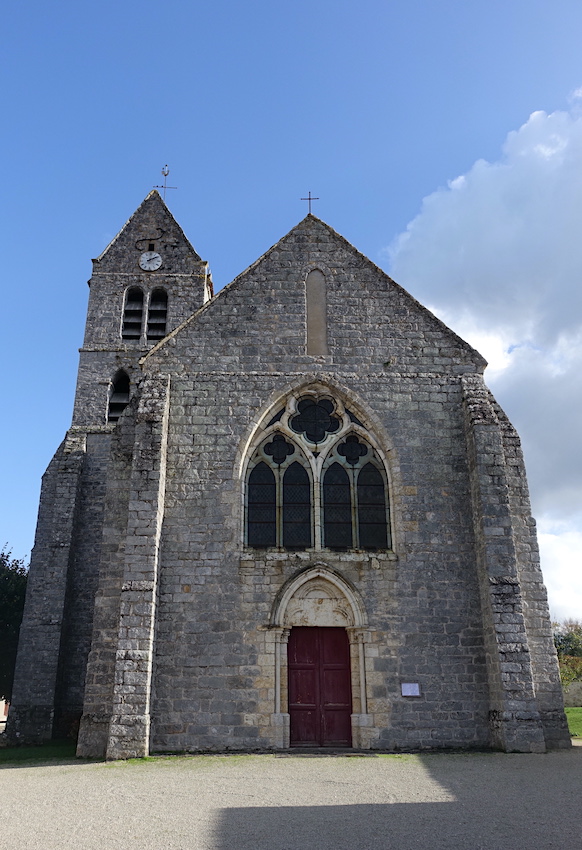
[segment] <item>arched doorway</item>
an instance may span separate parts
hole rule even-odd
[[[280,746],[323,747],[340,747],[361,746],[359,730],[367,710],[365,660],[364,645],[367,633],[366,613],[358,593],[345,579],[325,565],[317,565],[295,576],[281,590],[271,618],[271,627],[277,630],[275,669],[275,711],[273,722],[286,732]]]

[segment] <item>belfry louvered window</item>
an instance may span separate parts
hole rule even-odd
[[[130,394],[130,381],[129,377],[125,371],[121,370],[117,372],[111,384],[109,397],[107,421],[110,423],[116,422],[129,402]]]
[[[142,290],[138,287],[132,287],[127,291],[126,296],[124,310],[122,330],[122,338],[129,340],[135,339],[140,340],[142,332],[143,318],[144,295]]]
[[[308,395],[292,401],[272,416],[265,427],[267,435],[252,456],[247,475],[246,514],[246,544],[252,547],[261,548],[277,547],[286,549],[379,550],[391,549],[388,490],[385,467],[377,450],[369,440],[365,427],[358,417],[331,398]]]
[[[147,339],[150,341],[156,341],[162,339],[166,334],[168,299],[166,291],[158,287],[151,293],[148,312],[147,329]]]

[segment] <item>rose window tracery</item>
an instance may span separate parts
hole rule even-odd
[[[290,419],[290,426],[294,432],[305,435],[306,439],[315,444],[322,443],[327,434],[336,433],[340,428],[341,422],[334,414],[334,403],[328,399],[315,400],[311,398],[304,398],[299,401],[297,406],[298,414]]]

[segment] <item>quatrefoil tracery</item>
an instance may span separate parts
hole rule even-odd
[[[358,436],[352,434],[347,437],[345,441],[338,446],[337,451],[339,455],[343,456],[350,465],[354,466],[358,461],[360,457],[364,457],[368,452],[368,446],[367,446],[359,441]]]
[[[267,443],[264,447],[265,454],[269,455],[277,465],[281,465],[286,459],[289,456],[295,452],[295,448],[292,444],[288,442],[282,434],[276,433],[273,437],[272,442]]]
[[[298,413],[289,419],[289,424],[294,433],[303,434],[307,440],[316,444],[323,442],[328,434],[336,433],[341,428],[341,421],[334,413],[334,403],[328,399],[315,400],[311,398],[303,398],[298,403],[297,407]]]

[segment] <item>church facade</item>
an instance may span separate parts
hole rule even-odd
[[[78,729],[78,755],[121,759],[156,752],[248,750],[326,747],[390,751],[455,747],[534,752],[570,745],[519,437],[483,381],[484,359],[330,227],[310,214],[236,279],[214,296],[207,264],[198,256],[158,193],[153,191],[93,265],[86,332],[81,354],[72,426],[45,472],[8,731],[13,740],[40,741]]]

